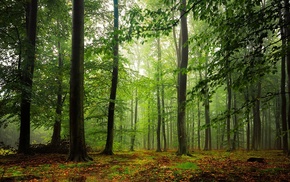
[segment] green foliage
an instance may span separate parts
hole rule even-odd
[[[13,151],[10,149],[6,149],[0,148],[0,155],[3,156],[8,155],[15,154],[15,151]]]
[[[121,30],[124,29],[126,33],[126,39],[130,40],[134,37],[139,38],[143,38],[158,37],[161,35],[169,35],[170,32],[173,26],[176,26],[176,20],[172,17],[172,13],[170,9],[168,8],[160,8],[156,10],[146,9],[144,9],[136,5],[136,6],[132,7],[128,13],[128,14],[125,19],[126,25],[129,25],[129,28],[125,27],[121,27]]]

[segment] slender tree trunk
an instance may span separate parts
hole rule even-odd
[[[166,133],[165,118],[165,105],[164,101],[165,103],[164,99],[165,100],[164,96],[165,98],[164,93],[164,85],[162,79],[162,72],[161,74],[161,83],[162,81],[161,90],[161,105],[162,111],[161,109],[162,115],[162,125],[163,141],[164,145],[163,146],[163,151],[167,151],[167,144]]]
[[[131,134],[132,132],[131,137],[130,151],[134,151],[134,134],[135,136],[134,131],[134,98],[132,98],[131,103],[131,110],[130,114],[131,113],[130,119],[131,123],[130,121],[131,125]]]
[[[246,113],[246,124],[247,122],[246,131],[246,146],[248,152],[250,149],[250,112],[247,108]],[[249,102],[249,91],[247,87],[245,94],[244,92],[244,97],[246,102]]]
[[[195,148],[195,120],[193,120],[192,127],[192,150],[196,149]],[[194,119],[194,116],[193,117]]]
[[[233,121],[234,133],[232,147],[233,151],[234,150],[238,149],[236,148],[239,147],[238,136],[238,128],[239,130],[238,124],[238,120],[236,112],[233,117]],[[233,98],[233,105],[234,109],[237,109],[237,104],[236,93],[234,93]]]
[[[72,10],[73,18],[72,46],[71,74],[70,77],[70,149],[68,159],[70,161],[76,161],[76,162],[92,160],[87,154],[86,146],[85,142],[84,119],[83,103],[84,99],[84,0],[73,0],[73,12]]]
[[[275,144],[275,149],[280,150],[282,149],[282,137],[281,137],[282,135],[280,123],[281,119],[281,103],[280,105],[281,101],[280,96],[276,96],[275,101],[275,120],[276,132],[275,137],[276,135],[275,139],[276,137]]]
[[[38,4],[38,0],[27,1],[26,8],[26,17],[27,35],[28,45],[26,48],[26,55],[24,59],[23,69],[22,71],[21,80],[24,88],[22,91],[21,105],[20,124],[20,133],[18,151],[20,153],[28,154],[30,146],[30,112],[32,96],[32,91],[33,77],[34,69],[36,42],[37,15]]]
[[[283,11],[284,11],[282,6],[279,1],[280,12],[279,10],[280,16],[280,28],[282,43],[282,51],[283,53],[281,61],[281,78],[280,82],[281,98],[281,115],[282,129],[282,133],[283,149],[284,153],[288,153],[288,141],[287,114],[286,92],[285,90],[286,82],[286,55],[283,54],[286,54],[287,46],[287,30],[285,26],[286,22],[284,22],[284,17]],[[289,3],[285,1],[287,0],[283,1],[287,4],[284,5],[286,5]]]
[[[151,127],[150,112],[150,101],[148,101],[148,117],[147,115],[148,119],[148,126],[147,141],[147,150],[150,150],[151,148],[151,144],[150,146],[151,142],[150,139],[151,131]]]
[[[227,80],[227,150],[232,150],[231,141],[231,111],[232,97],[231,80],[231,75],[229,72]]]
[[[254,101],[253,110],[253,130],[252,145],[252,149],[255,150],[259,150],[261,146],[261,125],[260,110],[260,106],[261,88],[261,82],[258,82],[257,85],[257,93],[255,94],[254,90],[252,93],[252,100]]]
[[[157,88],[157,107],[158,115],[157,132],[157,147],[156,152],[161,152],[161,132],[162,116],[161,101],[160,96],[161,98],[160,89],[160,81],[161,73],[160,75],[161,59],[161,51],[160,42],[160,38],[158,38],[157,41],[158,60],[157,67],[157,75],[156,79],[157,83],[156,90]]]
[[[156,131],[157,137],[156,141],[157,143],[157,147],[156,152],[161,152],[161,121],[162,123],[161,119],[162,120],[161,116],[162,118],[161,114],[161,110],[160,106],[161,108],[160,99],[160,92],[158,87],[157,89],[157,106],[158,116],[157,131],[156,129],[157,133]]]
[[[135,142],[136,136],[137,123],[138,115],[138,98],[137,89],[136,87],[135,94],[135,102],[134,115],[134,119],[132,116],[132,125],[131,125],[133,128],[133,134],[131,138],[131,142],[130,151],[134,151]],[[133,106],[133,103],[132,104]]]
[[[187,6],[186,0],[182,0],[181,3],[181,11],[180,9],[181,17],[181,33],[182,37],[181,42],[182,47],[181,48],[181,61],[179,69],[178,80],[178,120],[177,124],[178,132],[178,143],[179,145],[177,154],[180,155],[188,155],[187,137],[186,134],[186,121],[185,117],[186,105],[186,101],[187,79],[187,75],[186,71],[188,63],[188,44],[187,46],[188,40],[187,18],[186,14],[186,4]]]
[[[289,132],[290,128],[290,105],[289,107],[290,99],[290,62],[290,49],[289,51],[290,45],[290,8],[289,2],[288,0],[284,0],[285,12],[285,29],[284,27],[285,35],[284,45],[286,45],[285,60],[285,64],[287,71],[287,78],[288,78],[287,82],[288,86],[288,114],[287,112],[288,125],[287,132]],[[286,152],[288,156],[289,154],[289,152],[288,143],[284,148],[285,154]],[[289,134],[285,135],[288,137]],[[285,107],[287,108],[287,104]],[[285,144],[286,145],[286,141]],[[286,101],[285,102],[286,104]]]
[[[107,132],[107,136],[106,145],[104,151],[101,153],[109,155],[113,155],[113,149],[114,129],[114,125],[115,107],[117,88],[118,81],[119,53],[119,45],[118,40],[119,38],[118,33],[119,21],[118,4],[118,0],[114,0],[114,33],[113,52],[114,55],[113,60],[113,67],[111,84],[110,100],[108,110],[108,119]]]
[[[283,147],[283,151],[286,153],[288,153],[288,140],[287,117],[287,105],[286,100],[285,85],[286,80],[285,65],[285,57],[282,57],[281,68],[281,103],[281,111],[282,127],[282,131]]]
[[[58,45],[58,73],[57,82],[58,86],[57,99],[56,112],[56,116],[53,131],[52,139],[51,143],[53,146],[57,146],[60,144],[61,136],[61,123],[63,100],[62,96],[63,92],[62,80],[63,78],[63,61],[60,42],[59,40]]]
[[[209,98],[208,88],[206,85],[205,102],[204,100],[205,116],[205,122],[206,126],[205,135],[205,145],[204,150],[211,150],[211,132],[210,117],[209,113],[210,109]]]
[[[200,103],[198,100],[198,129],[197,133],[198,145],[198,150],[201,150],[201,138],[200,134],[201,128],[201,114],[200,107]]]
[[[174,138],[176,137],[173,137],[175,129],[174,131],[173,128],[175,122],[173,123],[174,120],[172,115],[171,113],[170,115],[170,122],[169,120],[170,124],[170,135],[169,140],[170,138],[170,147],[173,147],[175,145]],[[171,107],[173,105],[173,101],[171,98],[170,103]],[[172,111],[170,111],[170,113],[174,112]]]
[[[208,124],[208,113],[209,105],[206,103],[204,103],[205,111],[205,123],[206,127],[205,131],[204,150],[207,150],[205,151],[209,150],[209,139],[210,141],[209,134],[209,128],[210,126]]]

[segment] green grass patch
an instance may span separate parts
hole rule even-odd
[[[190,162],[183,162],[185,163],[181,163],[175,166],[176,168],[181,169],[187,170],[191,169],[195,170],[199,169],[198,165],[194,163]]]
[[[266,169],[263,169],[259,171],[265,174],[277,174],[277,173],[285,171],[285,169],[281,168],[270,168]]]

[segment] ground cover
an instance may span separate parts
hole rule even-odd
[[[229,152],[221,151],[198,151],[192,152],[192,156],[176,156],[174,151],[164,152],[145,151],[126,152],[117,152],[112,156],[99,155],[98,153],[89,153],[93,157],[94,161],[83,163],[66,162],[66,155],[58,154],[38,154],[27,156],[16,154],[12,154],[0,156],[0,181],[68,181],[87,181],[85,182],[96,181],[203,181],[207,182],[212,181],[290,181],[290,162],[289,158],[283,155],[282,151],[250,151],[252,152],[242,151]],[[266,159],[262,162],[248,162],[247,159],[251,157],[258,157]]]

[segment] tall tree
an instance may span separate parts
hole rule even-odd
[[[290,43],[290,23],[290,5],[288,0],[284,0],[285,12],[285,24],[284,30],[286,41],[285,43],[286,47],[285,58],[287,73],[288,83],[287,81],[288,87],[288,104],[290,103],[290,83],[290,49],[289,51]],[[288,106],[288,118],[287,116],[288,122],[288,131],[286,132],[289,132],[290,128],[290,107]],[[287,148],[288,151],[286,151],[286,146],[284,149],[285,152],[289,153],[289,149],[287,145],[288,150]]]
[[[181,6],[180,10],[181,20],[181,61],[179,65],[178,82],[178,116],[177,120],[178,142],[178,149],[177,154],[180,155],[188,155],[187,137],[186,134],[186,122],[185,118],[186,104],[186,100],[187,80],[187,76],[188,54],[188,33],[187,22],[187,18],[186,11],[187,13],[186,4],[187,6],[186,0],[182,0],[180,6]]]
[[[162,82],[161,89],[161,104],[162,112],[161,110],[162,114],[162,127],[163,143],[164,143],[163,147],[163,151],[167,151],[167,142],[166,133],[165,118],[165,100],[164,85],[162,75],[162,71],[161,74],[161,84]]]
[[[251,88],[253,89],[252,94],[252,99],[254,103],[253,106],[252,111],[253,109],[253,130],[252,145],[252,149],[255,150],[259,150],[261,145],[261,124],[260,111],[260,107],[261,89],[261,84],[260,80],[257,84],[257,88]]]
[[[119,20],[118,5],[118,0],[114,0],[114,25],[113,54],[114,54],[113,61],[113,66],[112,79],[111,83],[112,83],[111,87],[110,100],[108,110],[108,119],[107,132],[107,136],[106,145],[104,151],[101,153],[111,155],[113,154],[113,148],[114,128],[114,123],[116,95],[117,90],[118,76],[119,53],[119,49],[118,38],[119,40],[118,31],[119,23],[118,18]]]
[[[282,40],[282,52],[285,54],[282,54],[281,63],[281,73],[280,86],[281,98],[281,102],[277,102],[278,104],[281,103],[280,105],[281,107],[281,112],[282,136],[283,150],[286,154],[288,151],[288,141],[287,122],[287,110],[286,93],[285,89],[286,81],[286,58],[285,53],[287,49],[287,39],[284,14],[284,9],[281,2],[279,0],[278,4],[279,8],[279,13],[280,17],[279,18],[281,38]]]
[[[232,105],[231,107],[232,103],[232,90],[231,86],[232,82],[231,73],[228,73],[227,78],[227,146],[228,150],[231,150],[232,149],[231,142],[231,113]],[[229,65],[228,59],[226,62],[227,65]]]
[[[31,102],[32,92],[33,76],[35,60],[35,50],[36,40],[37,18],[37,12],[38,0],[27,1],[26,8],[26,15],[27,41],[28,41],[25,52],[26,54],[24,59],[23,64],[21,79],[23,86],[22,90],[21,107],[21,115],[20,132],[18,152],[26,154],[29,153],[30,141],[30,114]]]
[[[204,150],[211,150],[211,133],[210,116],[210,102],[209,87],[207,83],[205,84],[204,93],[204,102],[205,120],[206,127],[205,132],[205,143]],[[207,68],[208,62],[208,58],[206,55],[206,60],[205,64]],[[205,70],[205,79],[207,79],[207,70]]]
[[[157,84],[156,88],[157,90],[157,110],[158,114],[157,125],[157,146],[156,150],[157,152],[161,152],[161,133],[162,115],[161,101],[160,84],[160,79],[161,73],[160,75],[161,59],[161,51],[160,42],[160,38],[158,38],[157,41],[158,61],[157,59],[157,74],[156,78]]]
[[[132,133],[133,133],[131,137],[131,140],[130,151],[134,151],[135,142],[136,138],[137,123],[138,117],[138,91],[136,86],[135,92],[135,96],[132,100],[131,103],[131,110],[132,108],[131,115],[131,125]],[[133,103],[134,105],[134,99],[135,101],[135,107],[134,107]]]
[[[85,141],[84,128],[84,114],[83,110],[84,90],[84,0],[73,0],[73,8],[72,12],[73,16],[72,27],[72,57],[71,62],[70,85],[70,149],[69,153],[68,160],[77,162],[84,161],[92,160],[87,153]]]
[[[55,68],[55,64],[53,64],[53,70],[57,70],[55,76],[50,76],[52,83],[49,85],[56,86],[51,89],[56,96],[56,101],[51,101],[56,103],[55,110],[54,118],[53,131],[51,142],[52,146],[59,146],[61,139],[62,119],[67,112],[63,113],[63,108],[64,102],[66,98],[66,89],[65,84],[67,80],[65,75],[66,73],[66,69],[65,62],[66,64],[65,54],[69,51],[66,45],[69,35],[70,28],[69,24],[70,20],[70,16],[67,7],[66,0],[60,0],[58,1],[47,2],[47,9],[41,9],[42,19],[44,15],[46,20],[47,21],[51,22],[46,25],[41,25],[46,27],[50,27],[52,29],[48,33],[46,29],[42,27],[39,29],[44,29],[42,33],[47,33],[45,37],[40,37],[48,42],[48,46],[55,50],[55,47],[58,54],[56,59],[57,63],[57,68]],[[52,43],[57,44],[54,46],[50,45]],[[46,84],[47,84],[47,80],[43,80]],[[48,73],[52,73],[47,69]],[[45,71],[41,69],[42,73]],[[43,49],[46,50],[45,46]],[[50,36],[55,35],[57,36]]]
[[[63,73],[63,57],[61,49],[61,44],[59,40],[58,43],[58,47],[57,45],[58,51],[58,71],[57,84],[58,88],[57,93],[57,98],[56,113],[55,124],[54,122],[53,133],[51,143],[52,145],[56,146],[60,144],[61,136],[61,120],[63,101],[63,86],[62,81]]]

